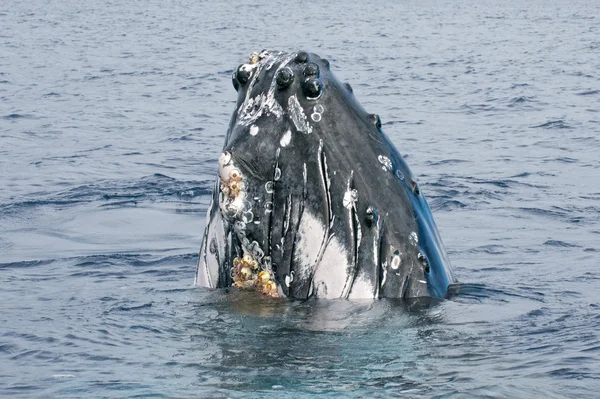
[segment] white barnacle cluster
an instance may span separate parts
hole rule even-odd
[[[294,94],[288,98],[288,109],[289,115],[297,131],[305,133],[312,133],[312,128],[309,123],[303,109],[296,96]]]
[[[409,241],[412,245],[416,247],[418,243],[418,237],[417,233],[413,231],[413,232],[410,233],[409,237]]]
[[[281,139],[280,141],[280,145],[281,147],[285,147],[290,144],[292,136],[292,134],[290,130],[288,129],[284,134]]]
[[[392,168],[392,164],[391,160],[387,157],[383,155],[379,155],[378,158],[378,159],[382,166],[382,169],[385,171],[390,171]]]
[[[246,195],[246,189],[243,175],[235,166],[230,152],[223,152],[219,158],[220,193],[219,204],[221,211],[226,218],[231,219],[236,218],[244,213],[245,209],[244,202]],[[240,225],[234,225],[238,228],[244,228]]]
[[[344,194],[343,200],[343,204],[345,208],[350,209],[355,208],[358,197],[358,193],[356,189],[351,189],[349,188]]]
[[[313,112],[311,115],[311,119],[315,122],[320,122],[322,118],[322,115],[324,111],[324,107],[320,104],[318,104],[313,107]]]

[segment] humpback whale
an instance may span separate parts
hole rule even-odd
[[[424,195],[403,158],[382,130],[379,116],[365,111],[355,98],[350,85],[339,82],[332,74],[329,61],[315,54],[304,52],[289,53],[264,50],[251,55],[249,61],[233,71],[232,82],[238,94],[236,106],[227,131],[224,147],[218,161],[218,171],[197,265],[195,284],[213,288],[234,287],[259,291],[268,296],[301,299],[310,298],[389,298],[446,297],[450,284],[455,282],[448,258]]]

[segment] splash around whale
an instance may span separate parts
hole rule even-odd
[[[232,78],[238,97],[219,162],[219,169],[199,257],[195,281],[197,285],[214,288],[231,287],[258,291],[273,297],[306,298],[391,298],[446,297],[450,284],[455,282],[450,264],[428,205],[404,159],[381,129],[380,117],[365,111],[355,98],[349,84],[342,84],[333,75],[328,61],[314,54],[301,51],[296,53],[265,51],[251,54],[249,63],[238,66]]]

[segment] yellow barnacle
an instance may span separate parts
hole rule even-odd
[[[235,268],[238,268],[240,266],[241,262],[241,260],[237,257],[233,259],[233,264]]]
[[[258,52],[253,52],[250,57],[249,60],[249,64],[253,64],[257,63],[260,59],[260,56]]]
[[[254,260],[252,256],[248,254],[247,254],[243,256],[242,261],[245,264],[243,265],[249,266]]]
[[[239,171],[240,170],[234,169],[230,171],[229,175],[230,179],[237,181],[241,179],[241,175]]]
[[[254,281],[250,280],[246,281],[237,281],[232,284],[232,286],[236,288],[247,289],[253,289],[254,285]]]
[[[226,194],[231,194],[235,196],[240,190],[240,188],[238,184],[234,182],[235,183],[232,183],[228,189]]]
[[[249,267],[245,266],[240,269],[240,276],[243,280],[247,280],[251,277],[252,273],[251,269]]]
[[[253,259],[249,264],[250,268],[254,270],[258,269],[259,265],[259,263],[255,260]]]
[[[258,274],[258,278],[260,282],[264,284],[268,282],[270,282],[269,281],[271,277],[269,272],[263,270]]]
[[[272,297],[279,297],[279,293],[277,289],[276,283],[272,281],[268,281],[267,283],[263,285],[262,289],[262,293],[265,295]]]

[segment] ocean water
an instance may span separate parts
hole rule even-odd
[[[522,398],[599,397],[600,384],[600,4],[596,1],[377,1],[285,2],[131,1],[0,1],[0,398],[173,398],[278,397]],[[336,77],[351,83],[359,102],[382,117],[383,127],[418,176],[461,284],[450,299],[431,304],[410,304],[387,300],[372,302],[325,301],[289,302],[193,287],[194,272],[219,154],[236,97],[229,78],[235,67],[261,48],[313,51],[329,59]]]

